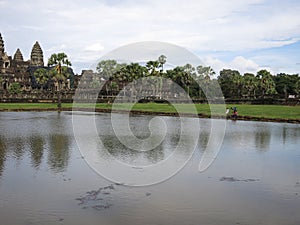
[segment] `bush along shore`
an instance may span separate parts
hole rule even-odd
[[[106,113],[114,112],[121,113],[129,113],[133,115],[151,115],[174,116],[182,116],[206,118],[211,118],[210,106],[207,104],[178,104],[174,105],[155,103],[137,103],[131,108],[131,104],[124,103],[114,104],[112,109],[112,104],[102,103],[97,103],[96,106],[92,104],[82,104],[74,105],[71,103],[63,103],[61,111],[92,111]],[[238,104],[234,105],[226,105],[227,110],[236,107],[238,112],[237,120],[262,121],[275,122],[300,123],[300,106],[265,105],[257,105]],[[55,103],[0,103],[0,111],[56,111],[57,107]],[[213,118],[226,118],[226,113],[222,111],[225,106],[220,104],[220,112],[213,116]],[[197,114],[192,113],[192,107],[196,106]],[[227,116],[231,119],[232,110],[231,109]],[[218,104],[213,106],[218,107]]]

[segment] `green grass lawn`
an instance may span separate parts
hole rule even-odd
[[[300,119],[300,106],[293,106],[271,105],[255,105],[239,104],[234,105],[227,105],[226,107],[230,108],[236,106],[238,110],[238,114],[241,116],[246,116],[257,117],[270,118],[293,119]],[[145,104],[139,103],[132,108],[134,109],[132,110],[161,112],[174,113],[176,112],[175,107],[182,113],[192,113],[191,109],[193,105],[183,104],[177,104],[173,106],[166,104],[149,103]],[[198,113],[205,115],[210,115],[211,111],[209,104],[195,104]],[[220,105],[212,105],[214,111],[218,115],[223,115],[225,114],[224,110],[224,106]],[[117,108],[121,109],[126,109],[126,104]],[[102,106],[97,106],[97,108]]]
[[[0,103],[0,109],[10,110],[33,109],[43,109],[56,108],[57,106],[57,104],[47,103]]]
[[[269,118],[293,119],[300,119],[300,106],[292,106],[272,105],[253,105],[241,104],[239,105],[235,105],[237,107],[239,115],[248,116],[260,117]],[[233,105],[229,105],[229,107],[233,106]]]
[[[235,105],[227,105],[228,108],[235,106],[237,107],[239,115],[242,116],[260,117],[267,118],[294,119],[300,119],[300,106],[293,106],[271,105],[257,105],[237,104]],[[133,106],[132,110],[152,112],[171,113],[176,113],[176,109],[181,113],[192,113],[193,106],[196,106],[197,112],[204,115],[210,115],[210,108],[208,104],[177,104],[173,105],[157,103],[138,103]],[[36,110],[56,109],[57,105],[54,103],[0,103],[0,110],[31,110],[29,109]],[[119,104],[114,104],[114,108],[118,110],[130,110],[130,104],[126,103],[117,103]],[[220,105],[212,105],[214,112],[220,115],[225,115],[224,106]],[[109,109],[113,106],[110,104],[104,103],[95,104],[97,109]],[[78,107],[89,108],[95,107],[91,104],[79,104]],[[61,107],[71,109],[73,105],[70,103],[64,103]]]

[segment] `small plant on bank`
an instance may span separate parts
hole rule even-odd
[[[18,94],[22,92],[21,89],[21,85],[17,82],[15,82],[10,85],[8,90],[10,94]]]

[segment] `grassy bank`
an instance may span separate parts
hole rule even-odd
[[[54,111],[57,107],[57,104],[53,103],[0,103],[0,110],[10,111],[27,110],[45,110],[49,109],[49,110],[53,109]],[[66,107],[72,107],[72,104],[63,104],[65,108]]]
[[[237,107],[240,118],[267,119],[299,120],[300,122],[300,106],[293,106],[271,105],[256,105],[238,104],[236,105],[227,105],[228,108],[235,106]],[[142,113],[142,112],[149,113],[175,114],[177,109],[181,113],[192,113],[192,109],[195,105],[183,104],[179,104],[173,105],[153,103],[139,103],[134,105],[133,110]],[[11,111],[34,110],[56,110],[56,104],[48,103],[0,103],[0,111]],[[198,113],[202,116],[210,116],[210,109],[209,105],[205,104],[195,104]],[[105,103],[101,103],[96,105],[96,110],[101,111],[110,110],[112,105]],[[126,110],[126,111],[130,109],[129,104],[124,103],[122,104],[116,104],[114,109],[121,110]],[[62,105],[63,110],[71,110],[73,105],[70,103],[66,103]],[[217,105],[213,105],[214,109],[216,109],[220,115],[224,115],[222,107]],[[81,104],[77,107],[84,108],[90,108],[94,106],[90,104]]]
[[[239,104],[234,105],[228,105],[225,107],[230,108],[234,106],[237,107],[239,116],[242,117],[252,119],[250,118],[257,119],[261,118],[264,119],[275,119],[296,120],[300,120],[300,106],[294,106],[272,105],[255,105]],[[136,104],[133,110],[146,111],[163,112],[172,113],[176,112],[174,107],[170,106],[166,104],[161,104],[149,103],[147,104]],[[207,104],[195,104],[198,114],[205,115],[210,115],[210,106]],[[179,104],[178,103],[177,108],[179,108],[180,112],[186,113],[190,113],[191,105]],[[226,114],[223,111],[224,107],[217,105],[213,105],[214,110],[217,115],[222,115]]]

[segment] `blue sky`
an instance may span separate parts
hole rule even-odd
[[[215,69],[217,73],[224,68],[238,69],[241,73],[250,72],[255,73],[261,69],[268,69],[274,74],[284,72],[293,74],[300,72],[300,3],[295,0],[278,1],[272,0],[191,0],[184,1],[174,0],[159,1],[155,0],[117,0],[113,1],[105,0],[54,0],[50,1],[44,0],[0,0],[0,32],[5,42],[5,51],[12,56],[18,47],[21,50],[25,59],[29,59],[31,48],[37,39],[41,45],[44,52],[45,61],[54,53],[63,51],[68,55],[76,72],[80,73],[82,69],[87,69],[105,54],[123,45],[144,41],[161,41],[177,45],[186,48],[198,56],[201,60]]]

